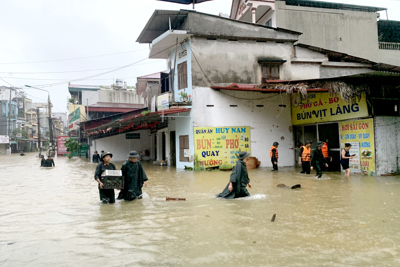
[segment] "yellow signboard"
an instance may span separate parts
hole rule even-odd
[[[237,154],[241,151],[245,151],[250,152],[250,127],[244,126],[238,127],[194,127],[195,157],[195,158],[203,167],[212,167],[227,164],[234,165],[237,160]]]
[[[301,94],[292,94],[292,121],[293,125],[310,124],[315,123],[344,120],[356,118],[368,117],[368,112],[365,95],[358,102],[346,102],[338,96],[333,96],[326,92],[326,93],[308,93],[308,99],[302,99]]]
[[[375,175],[375,159],[374,136],[374,130],[373,119],[367,119],[363,120],[359,120],[340,122],[340,133],[341,147],[344,148],[344,143],[359,143],[359,145],[353,145],[354,147],[358,147],[359,151],[355,151],[354,155],[355,154],[360,156],[350,160],[349,166],[352,170],[359,170],[359,172],[373,176]],[[350,155],[354,153],[350,151]]]

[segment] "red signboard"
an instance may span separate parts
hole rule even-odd
[[[57,136],[57,155],[59,155],[68,154],[72,152],[67,152],[67,148],[65,146],[66,139],[68,139],[71,137],[67,136]]]

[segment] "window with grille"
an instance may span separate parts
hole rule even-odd
[[[188,87],[187,76],[187,63],[186,61],[179,64],[178,65],[178,89],[185,89]]]
[[[184,151],[185,149],[189,149],[189,136],[187,135],[183,135],[185,136],[179,136],[179,158],[180,162],[189,162],[189,157],[184,157]]]
[[[262,82],[264,83],[268,80],[279,80],[279,69],[280,65],[276,64],[263,64],[262,67]]]

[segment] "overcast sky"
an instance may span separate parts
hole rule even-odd
[[[54,107],[53,112],[66,112],[68,94],[68,80],[73,84],[106,85],[111,85],[114,79],[122,78],[131,86],[136,84],[136,77],[166,70],[166,64],[164,60],[148,60],[148,45],[135,43],[137,38],[155,9],[166,9],[170,10],[191,9],[192,6],[174,4],[152,0],[11,0],[0,0],[1,13],[0,20],[0,85],[21,87],[25,85],[38,86],[49,91]],[[388,8],[389,20],[400,20],[400,0],[333,0],[327,2],[336,2],[384,7]],[[229,16],[232,0],[216,0],[196,5],[196,11],[218,15],[221,12]],[[36,90],[28,89],[24,90],[34,102],[47,102],[47,93]],[[139,61],[139,63],[123,69],[96,77],[78,81],[73,80],[95,75],[121,67]],[[381,19],[386,19],[386,13],[382,12]],[[43,87],[43,84],[59,84]]]

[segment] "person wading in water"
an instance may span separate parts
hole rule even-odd
[[[147,185],[146,181],[148,180],[142,165],[138,160],[141,157],[137,151],[130,151],[128,156],[128,160],[123,164],[121,168],[122,174],[124,178],[124,188],[120,192],[117,199],[123,199],[129,201],[136,199],[136,198],[141,199],[142,197],[142,187]]]
[[[111,203],[115,203],[115,194],[114,189],[103,189],[103,184],[100,180],[102,173],[106,170],[116,170],[116,168],[114,164],[110,163],[111,159],[113,155],[109,152],[107,152],[102,155],[102,158],[103,162],[99,163],[96,168],[94,178],[98,183],[98,184],[100,199],[104,204]]]
[[[234,167],[230,177],[230,181],[226,187],[221,193],[216,196],[218,198],[223,198],[230,199],[250,196],[249,192],[247,191],[246,187],[252,188],[248,175],[247,171],[246,164],[243,160],[250,155],[248,152],[240,152],[238,159],[239,159]]]

